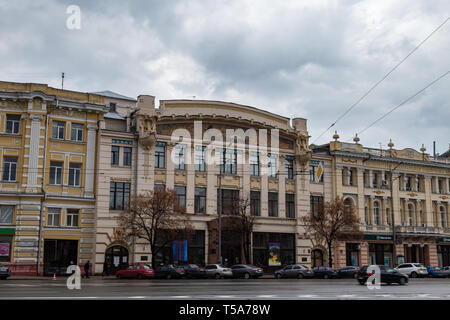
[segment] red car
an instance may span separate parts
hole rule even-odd
[[[146,278],[153,278],[154,276],[154,270],[150,266],[146,264],[136,263],[136,264],[129,265],[127,269],[117,271],[116,276],[116,277],[120,279],[123,278],[135,278],[139,279]]]

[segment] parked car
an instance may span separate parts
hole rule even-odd
[[[181,278],[185,276],[185,271],[183,268],[170,264],[166,264],[168,265],[163,265],[156,269],[155,272],[155,277],[158,278],[164,278],[168,279],[177,278]]]
[[[9,268],[1,264],[0,265],[0,279],[3,280],[7,279],[11,275],[10,270]]]
[[[148,278],[153,278],[155,274],[154,271],[150,265],[140,263],[136,263],[129,266],[125,269],[120,270],[116,272],[116,277],[120,279],[121,278],[135,278],[139,279]]]
[[[395,268],[398,271],[402,273],[407,275],[412,278],[428,276],[428,272],[426,268],[421,264],[417,263],[404,263]]]
[[[386,283],[389,284],[393,283],[397,283],[401,285],[408,283],[408,276],[400,272],[395,269],[388,267],[384,265],[377,265],[380,269],[381,275],[380,279],[382,283]],[[357,281],[362,285],[366,284],[367,279],[373,274],[367,272],[368,266],[365,266],[360,268],[357,275]]]
[[[231,267],[231,268],[233,275],[234,278],[240,278],[242,277],[246,279],[253,278],[257,278],[263,276],[263,270],[260,268],[255,266],[243,264],[238,264]]]
[[[326,279],[331,278],[338,278],[338,273],[333,269],[329,267],[322,266],[320,267],[314,267],[313,269],[313,273],[315,278],[322,278]]]
[[[229,278],[233,277],[233,273],[231,269],[221,265],[217,264],[210,264],[206,265],[205,269],[207,276],[208,277],[212,277],[217,279],[224,278]]]
[[[347,266],[342,268],[337,271],[339,279],[340,278],[356,278],[357,276],[357,274],[360,268],[357,266]]]
[[[427,268],[428,276],[431,277],[439,277],[438,272],[439,274],[440,269],[439,267],[429,266],[425,267]]]
[[[185,272],[185,276],[189,278],[206,278],[207,276],[207,274],[205,268],[202,268],[197,265],[193,264],[186,264],[182,265],[178,265],[177,267],[183,268]]]
[[[441,268],[438,272],[438,277],[449,278],[450,278],[450,266],[448,266]]]
[[[298,279],[305,278],[310,278],[314,276],[313,272],[308,268],[302,265],[298,265],[294,264],[296,265],[288,265],[283,268],[279,270],[275,271],[275,278],[279,279],[282,278],[300,278]]]

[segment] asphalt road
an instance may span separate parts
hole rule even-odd
[[[54,281],[50,278],[42,280],[8,280],[0,281],[0,300],[21,299],[42,299],[63,300],[86,299],[155,300],[163,299],[178,300],[290,300],[387,300],[395,299],[402,300],[450,300],[450,279],[410,279],[409,284],[402,286],[394,284],[390,285],[382,285],[380,289],[369,290],[366,286],[360,286],[355,279],[335,279],[331,280],[317,279],[257,279],[243,280],[238,279],[206,280],[119,280],[81,279],[81,290],[69,290],[66,285],[66,278],[60,278]]]

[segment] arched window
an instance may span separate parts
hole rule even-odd
[[[409,226],[413,226],[414,224],[414,205],[410,203],[409,205],[408,203],[408,220]]]
[[[444,206],[440,206],[440,215],[441,227],[446,227],[445,210]]]
[[[374,213],[373,211],[374,217],[374,224],[379,225],[380,223],[380,209],[379,202],[377,201],[375,201],[373,205],[373,207]]]

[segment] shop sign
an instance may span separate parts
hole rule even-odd
[[[391,235],[368,235],[366,234],[364,238],[364,240],[385,240],[392,241],[393,239]]]
[[[0,228],[0,235],[14,235],[15,233],[15,229],[13,228]]]
[[[173,243],[172,247],[173,251],[173,261],[184,262],[188,260],[187,255],[187,240],[174,240]]]
[[[0,256],[7,257],[9,256],[10,250],[10,243],[8,242],[1,242],[0,245]]]
[[[268,265],[271,266],[281,266],[281,263],[279,259],[280,251],[280,243],[269,243],[269,261]]]
[[[450,242],[450,238],[448,237],[442,237],[438,239],[438,242]]]

